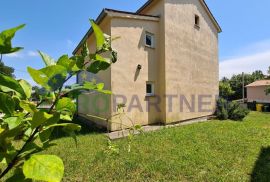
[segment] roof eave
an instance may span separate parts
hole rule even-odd
[[[93,32],[92,26],[87,32],[79,43],[76,47],[72,53],[74,55],[77,53],[81,46],[88,38]],[[101,21],[106,17],[107,13],[105,9],[104,8],[97,18],[95,22],[98,24],[100,24]]]
[[[136,13],[122,11],[109,9],[103,9],[103,10],[98,17],[95,22],[97,23],[95,24],[100,24],[106,16],[117,17],[128,18],[141,19],[153,21],[159,21],[159,16],[145,15],[136,14]],[[87,32],[83,38],[79,43],[75,49],[72,53],[74,55],[76,54],[82,45],[89,37],[93,32],[93,30],[91,27]],[[131,15],[129,16],[124,16],[125,15]],[[122,16],[118,16],[121,14]]]
[[[204,0],[200,0],[206,9],[209,14],[209,16],[210,16],[218,31],[218,33],[221,33],[222,32],[222,28],[221,27],[215,18],[210,9]],[[143,6],[139,8],[139,9],[135,12],[139,14],[140,13],[146,8],[149,6],[150,6],[151,3],[155,1],[153,0],[148,0]]]

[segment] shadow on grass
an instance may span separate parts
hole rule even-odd
[[[89,122],[86,121],[81,118],[77,117],[76,119],[75,117],[72,123],[73,123],[77,124],[81,126],[81,130],[75,134],[77,135],[77,136],[93,134],[105,133],[107,130],[105,128],[101,128],[96,125],[96,124]],[[62,130],[62,128],[55,128],[52,134],[52,139],[57,139],[65,137],[70,137],[69,135]]]
[[[266,147],[268,148],[262,148],[253,169],[251,176],[251,182],[269,182],[270,180],[270,147]]]

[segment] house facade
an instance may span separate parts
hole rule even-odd
[[[270,95],[266,95],[265,89],[266,90],[269,86],[270,88],[270,80],[258,80],[260,81],[256,81],[246,86],[247,92],[247,98],[248,102],[253,102],[255,101],[259,103],[270,103]]]
[[[144,4],[136,13],[104,9],[96,21],[104,32],[113,37],[121,36],[120,38],[112,42],[112,46],[118,53],[118,62],[105,71],[101,72],[96,75],[85,73],[80,73],[77,79],[79,83],[86,79],[90,80],[94,79],[105,83],[105,88],[111,90],[114,95],[103,95],[95,93],[85,93],[78,98],[78,110],[79,114],[89,119],[107,127],[110,131],[118,130],[135,124],[146,125],[158,123],[166,124],[176,122],[212,115],[215,109],[216,99],[218,92],[219,64],[218,59],[218,35],[221,31],[220,27],[207,6],[204,0],[151,0]],[[95,39],[91,29],[90,29],[73,53],[79,55],[83,42],[87,41],[91,51],[94,51],[95,45]],[[114,117],[118,112],[116,108],[118,104],[125,104],[125,118]],[[109,122],[100,118],[111,118]],[[99,116],[99,118],[91,116]]]

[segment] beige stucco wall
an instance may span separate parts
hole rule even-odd
[[[265,86],[259,86],[255,87],[247,87],[247,96],[248,102],[254,102],[252,101],[263,102],[270,103],[270,95],[266,95],[265,92],[265,91],[267,87]]]
[[[161,121],[160,113],[151,108],[149,112],[145,111],[149,102],[155,102],[156,97],[146,97],[146,82],[151,81],[157,83],[159,74],[158,69],[160,44],[159,39],[160,35],[159,30],[159,21],[153,21],[125,18],[112,18],[111,24],[112,26],[112,36],[121,36],[120,38],[112,43],[112,47],[118,52],[118,62],[111,67],[112,85],[112,92],[115,94],[124,96],[127,100],[125,111],[126,115],[121,118],[115,117],[113,119],[112,130],[119,130],[122,126],[115,123],[123,123],[124,127],[133,125],[132,124],[131,120],[137,124],[145,125],[155,123]],[[145,37],[146,31],[155,35],[155,48],[150,48],[145,46]],[[116,103],[123,103],[121,98],[117,97]],[[138,100],[140,107],[132,107],[132,104],[137,105]],[[142,66],[141,70],[136,69],[138,65]],[[115,103],[113,107],[118,106]],[[114,111],[113,115],[117,113]]]
[[[202,108],[208,110],[214,110],[216,104],[215,99],[218,94],[218,76],[219,72],[218,65],[218,31],[203,7],[200,1],[196,0],[165,0],[165,59],[166,95],[183,95],[190,101],[193,94],[195,97],[195,112],[190,112],[185,106],[183,112],[179,112],[179,99],[173,99],[173,105],[172,112],[167,112],[166,117],[166,123],[184,120],[209,115],[213,113],[212,111],[207,111],[199,112],[199,97],[202,97],[202,102],[211,102],[211,104]],[[195,28],[195,15],[200,16],[200,29]],[[166,110],[169,111],[169,106],[167,101],[166,106]],[[212,99],[206,98],[211,95]]]
[[[100,24],[102,30],[113,37],[120,36],[121,38],[113,42],[112,46],[118,53],[118,62],[112,66],[108,71],[100,72],[97,76],[99,81],[105,82],[106,88],[112,90],[113,94],[125,96],[127,100],[125,111],[127,117],[123,116],[120,120],[117,116],[112,118],[112,122],[107,126],[111,130],[118,130],[132,125],[132,121],[136,124],[146,125],[159,122],[168,123],[205,116],[212,114],[216,104],[215,98],[218,94],[218,32],[212,21],[199,0],[156,0],[153,4],[141,12],[141,14],[160,16],[159,21],[147,20],[147,18],[130,18],[130,16],[112,17],[107,16],[105,20]],[[112,97],[109,96],[109,108],[108,112],[97,112],[91,108],[85,108],[83,103],[90,103],[97,95],[88,95],[86,99],[82,95],[79,99],[79,112],[97,115],[104,117],[109,117],[116,114],[115,108],[116,104]],[[194,96],[195,111],[191,112],[185,107],[180,112],[180,96],[185,96],[187,100],[191,103],[190,99]],[[149,32],[155,34],[155,48],[145,47],[145,32]],[[155,85],[155,91],[156,97],[146,97],[146,81],[152,81]],[[148,102],[156,102],[158,96],[161,100],[158,106],[161,112],[152,107],[149,112],[146,111]],[[199,96],[202,102],[210,102],[211,104],[202,108],[210,111],[199,112]],[[194,28],[194,22],[195,14],[200,16],[200,29]],[[93,46],[94,39],[92,35],[88,40],[90,47]],[[173,97],[172,107],[165,95],[169,95]],[[98,120],[89,118],[106,126],[107,124]],[[141,108],[135,107],[136,103],[137,98]],[[143,67],[140,71],[136,70],[139,64]],[[121,103],[121,99],[119,96],[115,102]],[[131,101],[135,106],[130,108]],[[88,76],[92,78],[93,74]],[[123,123],[122,126],[117,123]],[[207,98],[211,95],[211,99]]]
[[[157,77],[157,81],[155,85],[157,89],[157,95],[161,98],[160,105],[161,110],[159,113],[160,116],[163,124],[166,119],[166,99],[163,98],[166,94],[165,89],[166,84],[165,73],[166,75],[165,68],[166,68],[165,59],[166,52],[165,51],[165,0],[154,0],[154,2],[149,6],[140,12],[140,14],[152,15],[161,17],[160,18],[159,27],[159,33],[160,31],[159,38],[159,49],[157,53],[159,57],[158,62],[157,68],[159,73]]]
[[[85,93],[80,95],[78,99],[78,114],[92,121],[96,122],[96,123],[105,127],[109,127],[107,122],[105,120],[93,117],[87,116],[88,114],[91,115],[97,116],[103,118],[110,118],[111,116],[111,100],[112,96],[93,92],[87,92]],[[96,83],[104,83],[105,86],[104,89],[109,90],[111,90],[111,68],[110,68],[105,71],[101,71],[97,74],[92,74],[87,72],[87,71],[79,73],[78,76],[78,83],[82,83],[83,81],[96,81]],[[106,17],[101,23],[99,26],[103,31],[105,33],[109,35],[111,35],[111,27],[110,18]],[[95,42],[96,42],[94,34],[91,34],[87,41],[90,52],[95,52],[96,50],[96,46]],[[85,80],[83,74],[87,74],[87,79]],[[77,54],[79,54],[81,50],[82,49],[79,49]]]

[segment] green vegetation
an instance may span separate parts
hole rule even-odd
[[[222,98],[219,98],[217,102],[217,109],[216,114],[217,118],[221,120],[225,120],[230,119],[236,121],[241,121],[249,114],[249,110],[241,106],[238,102],[234,101],[230,102]]]
[[[5,75],[8,76],[14,77],[13,72],[14,74],[14,68],[10,67],[5,65],[1,59],[0,62],[0,73]]]
[[[69,138],[59,138],[55,140],[56,145],[45,152],[60,156],[63,160],[65,165],[65,175],[63,181],[170,181],[256,181],[269,181],[270,177],[270,114],[252,112],[244,120],[244,122],[224,121],[212,121],[194,124],[177,128],[166,129],[159,131],[135,136],[131,146],[131,150],[128,154],[128,139],[123,139],[112,141],[113,145],[117,145],[120,150],[119,155],[108,152],[107,139],[103,133],[94,132],[86,127],[82,127],[82,132],[78,139],[78,148],[73,148],[73,141]]]
[[[1,165],[0,172],[0,177],[1,181],[8,176],[7,182],[20,181],[38,181],[60,182],[64,174],[64,165],[61,159],[55,155],[37,154],[52,146],[51,141],[51,135],[55,128],[60,128],[66,133],[70,135],[75,141],[72,146],[77,142],[75,132],[80,131],[81,126],[72,122],[76,109],[75,98],[83,91],[94,91],[105,94],[111,94],[109,90],[104,90],[104,83],[97,83],[85,81],[81,84],[75,84],[70,86],[63,95],[64,84],[70,79],[78,74],[82,71],[87,71],[94,74],[107,69],[112,64],[117,61],[117,54],[111,47],[111,37],[103,34],[100,28],[95,24],[93,20],[90,20],[96,39],[96,51],[91,54],[88,48],[87,43],[85,43],[80,55],[73,56],[63,55],[59,59],[55,60],[43,52],[39,51],[40,56],[45,64],[44,68],[38,70],[28,67],[27,70],[34,81],[41,87],[44,93],[35,93],[35,99],[39,100],[38,103],[31,102],[32,91],[32,87],[26,80],[16,80],[10,76],[0,73],[0,161]],[[10,54],[18,51],[22,49],[21,47],[12,47],[12,40],[18,30],[22,29],[25,25],[20,26],[0,32],[0,62],[4,54]],[[51,103],[48,109],[40,109],[39,106],[45,101]],[[14,172],[10,176],[10,171]],[[102,55],[108,55],[104,58]]]
[[[220,97],[221,97],[225,99],[226,99],[230,98],[228,97],[234,94],[236,92],[234,91],[233,91],[229,82],[227,82],[223,81],[225,82],[221,82],[219,83],[219,87]]]
[[[265,91],[266,95],[270,95],[270,87],[267,87]]]
[[[238,100],[243,98],[242,88],[243,84],[243,75],[241,74],[236,74],[238,75],[233,75],[231,79],[229,79],[225,77],[220,81],[220,91],[219,96],[223,98],[225,98],[229,100]],[[258,80],[262,80],[266,78],[266,74],[265,76],[262,71],[258,70],[259,71],[256,71],[251,74],[244,74],[244,85],[247,85],[253,82]]]

